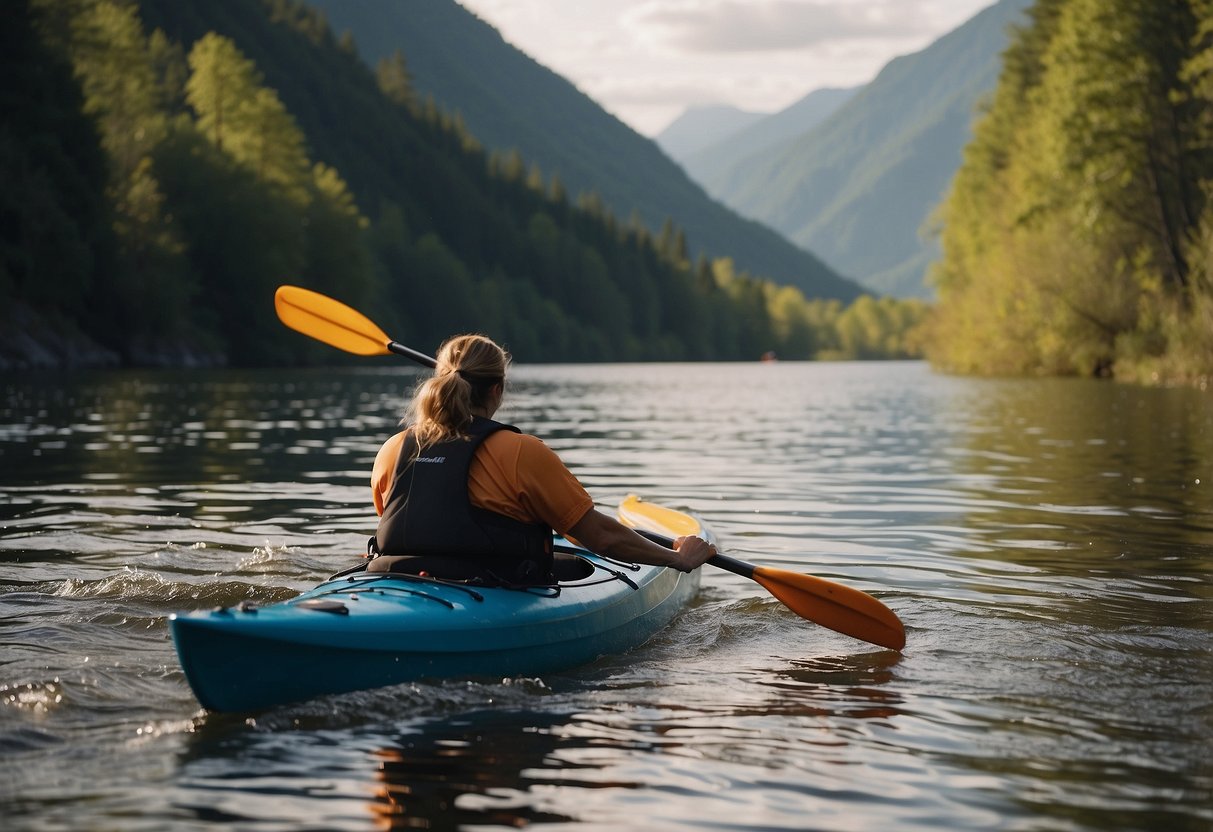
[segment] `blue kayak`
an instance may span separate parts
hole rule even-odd
[[[503,587],[401,573],[358,571],[333,578],[291,600],[262,607],[245,603],[229,608],[169,616],[170,629],[185,676],[201,705],[213,711],[248,711],[330,694],[375,688],[423,678],[532,676],[568,669],[639,645],[669,623],[697,592],[700,575],[661,567],[623,563],[599,557],[557,536],[557,584],[540,587]],[[688,515],[678,514],[676,527],[669,524],[673,512],[629,496],[619,507],[621,520],[639,529],[673,537],[693,531],[710,540],[710,532]]]

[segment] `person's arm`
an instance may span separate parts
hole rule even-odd
[[[377,453],[372,472],[371,479],[372,500],[377,514],[381,516],[385,508],[385,504],[391,488],[398,459],[403,442],[403,433],[397,433],[386,441]]]
[[[701,565],[716,554],[716,548],[697,536],[680,537],[675,542],[675,549],[671,550],[651,541],[609,516],[592,508],[569,530],[569,536],[594,553],[624,561],[672,567],[688,573]]]

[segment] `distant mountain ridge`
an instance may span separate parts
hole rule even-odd
[[[814,128],[776,147],[746,146],[744,134],[736,134],[721,146],[683,160],[687,170],[712,194],[745,215],[764,222],[874,291],[905,297],[928,297],[923,278],[926,266],[938,255],[938,244],[919,235],[960,165],[979,101],[995,87],[1010,25],[1022,22],[1031,0],[1002,0],[916,54],[894,59],[865,87]],[[759,121],[743,133],[761,133],[765,124]]]
[[[831,117],[862,88],[826,88],[813,91],[785,109],[752,122],[739,129],[731,130],[720,139],[687,153],[672,153],[694,179],[702,184],[708,180],[710,172],[730,165],[736,160],[767,152],[807,133]]]
[[[527,163],[537,163],[545,176],[557,175],[570,194],[593,191],[623,220],[635,214],[649,229],[659,229],[668,218],[686,234],[692,256],[731,257],[739,270],[801,288],[807,296],[852,300],[863,292],[861,287],[773,230],[715,201],[652,141],[630,129],[565,80],[504,41],[498,31],[451,0],[308,0],[309,4],[323,11],[335,33],[350,32],[363,59],[372,65],[399,50],[404,56],[419,95],[432,95],[441,108],[459,113],[472,134],[490,149],[518,149]]]
[[[750,126],[767,118],[767,114],[747,111],[727,105],[709,105],[689,108],[653,138],[672,159],[680,162],[690,156],[714,146]]]

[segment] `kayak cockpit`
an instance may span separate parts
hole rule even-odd
[[[368,560],[365,565],[365,571],[370,574],[400,574],[436,578],[441,580],[474,582],[483,585],[506,584],[494,571],[491,565],[463,558],[410,555],[381,555]],[[552,573],[533,585],[544,586],[579,581],[590,577],[596,569],[595,565],[581,555],[568,552],[558,552],[554,555]]]

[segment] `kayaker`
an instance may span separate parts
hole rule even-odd
[[[661,565],[691,572],[715,554],[714,548],[699,537],[680,537],[672,550],[652,542],[595,508],[591,496],[555,453],[538,438],[492,420],[503,401],[508,354],[497,344],[483,335],[460,335],[447,340],[439,350],[434,375],[419,386],[410,405],[409,426],[386,441],[376,456],[372,476],[373,501],[380,519],[372,547],[376,554],[427,556],[474,563],[504,580],[519,583],[546,583],[551,577],[553,530],[604,556],[623,561]]]

